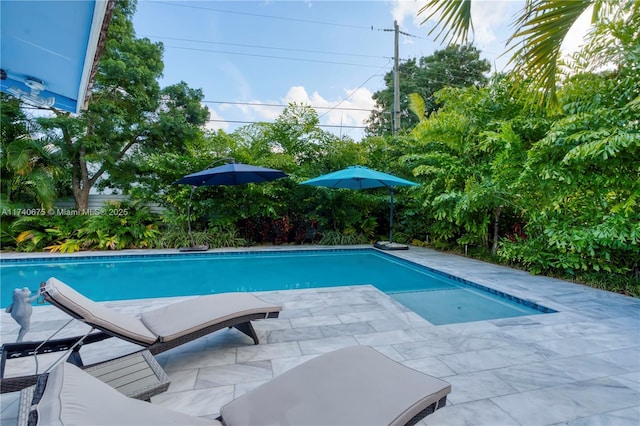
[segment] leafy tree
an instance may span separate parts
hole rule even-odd
[[[57,147],[69,174],[69,182],[78,210],[87,209],[89,191],[97,185],[101,188],[108,185],[128,191],[138,172],[139,158],[154,150],[180,150],[186,141],[197,136],[198,128],[208,119],[207,110],[198,103],[202,98],[202,91],[189,89],[184,82],[161,90],[157,80],[163,71],[162,54],[162,44],[136,38],[131,19],[135,11],[136,1],[117,1],[106,44],[95,80],[91,102],[87,111],[78,116],[54,110],[55,117],[39,119],[40,123],[48,132],[52,143]]]
[[[513,51],[511,61],[515,66],[512,76],[531,83],[532,90],[527,97],[542,104],[557,105],[557,85],[561,61],[560,50],[562,44],[574,23],[592,7],[592,22],[596,24],[623,19],[633,23],[640,11],[640,3],[635,0],[584,0],[576,1],[554,0],[531,0],[526,2],[524,7],[513,23],[515,29],[507,44],[509,51]],[[427,14],[423,23],[440,14],[438,24],[430,32],[438,31],[436,38],[442,38],[453,43],[467,42],[469,31],[472,27],[471,10],[473,0],[428,0],[417,14]]]
[[[409,60],[399,65],[401,129],[412,129],[424,115],[428,116],[437,110],[439,106],[434,96],[437,91],[448,86],[454,87],[481,86],[485,84],[487,80],[484,74],[492,69],[488,61],[480,58],[480,52],[474,46],[450,46],[442,50],[436,51],[432,56]],[[376,108],[368,119],[367,135],[383,135],[392,133],[392,117],[394,93],[393,70],[384,76],[386,88],[375,93],[373,97],[376,102]],[[424,111],[422,115],[416,116],[410,109],[410,95],[414,93],[418,94],[424,101]]]

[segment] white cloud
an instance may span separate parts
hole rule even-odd
[[[324,129],[336,134],[350,134],[356,139],[362,138],[363,133],[362,129],[340,129],[340,126],[363,126],[375,104],[372,96],[372,92],[365,88],[353,89],[344,89],[345,98],[332,100],[322,96],[319,92],[315,91],[310,94],[304,86],[292,86],[279,101],[253,101],[248,105],[235,104],[234,107],[239,109],[243,114],[243,120],[252,121],[273,121],[280,115],[284,107],[273,107],[274,103],[286,105],[293,102],[314,107],[320,119],[320,123],[324,125],[330,125],[338,127],[325,127]]]
[[[506,1],[480,1],[472,4],[472,18],[474,26],[474,44],[483,50],[497,41],[503,46],[507,40],[506,34],[510,35],[511,27],[514,17],[514,13],[520,9],[520,2]]]
[[[306,104],[311,104],[310,98],[306,90],[303,86],[294,86],[289,89],[287,93],[283,98],[283,102],[287,104],[294,102]]]
[[[337,126],[345,125],[354,126],[362,126],[370,114],[370,110],[374,107],[375,103],[372,97],[372,93],[367,88],[351,89],[344,89],[345,99],[330,100],[325,98],[316,91],[309,95],[305,88],[301,86],[295,86],[290,89],[283,99],[284,103],[295,102],[305,104],[315,107],[322,124]],[[359,110],[364,108],[366,111]],[[334,129],[338,128],[329,128],[329,130]]]
[[[474,27],[474,31],[471,35],[474,45],[484,53],[483,57],[488,57],[493,59],[494,70],[503,71],[509,61],[510,55],[506,54],[506,43],[508,39],[512,34],[513,30],[512,24],[517,14],[524,7],[524,2],[520,1],[513,1],[503,0],[501,1],[478,1],[472,4],[472,19]]]
[[[356,140],[361,139],[364,135],[364,129],[357,129],[341,126],[366,126],[365,122],[369,117],[371,110],[374,108],[375,102],[372,97],[372,92],[368,89],[363,87],[356,89],[344,89],[345,98],[339,99],[326,99],[321,94],[316,91],[309,95],[304,87],[298,86],[291,88],[285,97],[286,102],[295,101],[301,103],[305,103],[316,108],[321,124],[336,127],[325,127],[324,129],[337,135],[349,135]]]
[[[424,19],[425,15],[418,16],[418,12],[423,5],[424,7],[424,1],[408,0],[394,0],[390,2],[392,5],[391,14],[394,19],[398,22],[399,26],[405,25],[404,21],[406,18],[410,18],[413,25],[419,26]]]
[[[270,121],[275,120],[279,116],[282,111],[283,107],[277,107],[271,106],[281,103],[277,101],[268,101],[264,103],[260,101],[255,100],[250,102],[252,104],[245,107],[246,106],[238,106],[243,108],[252,117],[251,120],[264,121]]]
[[[278,117],[283,108],[278,106],[273,106],[281,103],[278,101],[268,101],[264,102],[259,100],[251,100],[244,102],[239,101],[236,103],[220,104],[218,108],[222,111],[227,111],[236,117],[234,119],[246,122],[271,121]]]
[[[348,99],[340,103],[337,107],[343,109],[335,109],[328,112],[326,116],[327,124],[338,125],[344,125],[363,126],[368,118],[372,109],[374,108],[375,102],[372,97],[372,93],[366,88],[357,89],[345,89],[345,93]],[[352,109],[344,109],[346,108],[354,108]],[[337,103],[333,103],[335,106]]]

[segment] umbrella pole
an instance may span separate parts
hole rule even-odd
[[[191,217],[191,207],[193,194],[198,186],[192,186],[192,187],[189,199],[188,208],[188,230],[191,243],[191,247],[195,247],[195,244],[192,233],[190,215]]]
[[[393,188],[390,188],[390,224],[389,239],[389,243],[393,243],[393,215],[394,197],[394,193]]]

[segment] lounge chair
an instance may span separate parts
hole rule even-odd
[[[51,278],[40,285],[41,295],[46,301],[59,308],[73,317],[105,333],[134,343],[144,347],[155,355],[224,328],[233,327],[252,338],[255,344],[259,343],[258,337],[250,321],[267,318],[277,318],[283,307],[263,301],[250,293],[225,293],[194,297],[153,310],[142,312],[139,317],[125,314],[108,308],[87,298],[56,278]]]
[[[450,384],[396,363],[368,346],[354,346],[319,356],[286,372],[223,406],[217,420],[191,416],[127,397],[69,363],[60,364],[46,376],[41,377],[32,399],[25,395],[24,406],[30,407],[29,418],[31,425],[68,424],[116,425],[167,425],[172,424],[221,426],[282,425],[306,426],[311,425],[364,425],[368,426],[385,425],[396,426],[414,424],[446,403],[446,398],[451,390]]]

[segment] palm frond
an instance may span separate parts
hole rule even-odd
[[[425,118],[425,102],[421,95],[417,93],[412,93],[408,95],[409,104],[408,106],[410,111],[414,113],[418,118],[422,122]]]
[[[435,36],[435,41],[441,38],[451,44],[459,44],[467,42],[469,30],[473,31],[473,25],[471,17],[471,0],[429,0],[425,5],[419,9],[418,14],[429,13],[429,15],[422,21],[422,25],[434,17],[438,17],[438,23],[429,32],[430,36],[435,31],[439,29],[439,33]]]
[[[576,21],[594,2],[590,0],[558,1],[554,0],[535,0],[528,2],[514,23],[515,30],[507,44],[513,46],[507,50],[513,52],[512,57],[509,63],[514,65],[514,74],[522,76],[530,81],[533,88],[538,89],[533,92],[535,102],[548,105],[552,107],[557,105],[556,83],[560,58],[560,48],[570,29]]]

